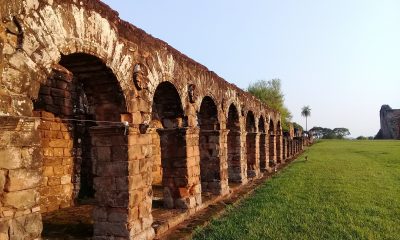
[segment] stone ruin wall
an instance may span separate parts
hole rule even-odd
[[[42,230],[41,213],[75,205],[81,189],[91,185],[83,194],[94,194],[97,203],[93,214],[94,226],[94,239],[104,239],[113,236],[123,239],[152,239],[155,234],[152,224],[152,185],[163,186],[165,207],[172,208],[198,209],[202,204],[201,192],[223,195],[229,193],[229,182],[244,184],[251,178],[259,177],[263,171],[269,171],[300,151],[303,146],[301,137],[283,136],[280,124],[280,115],[256,99],[163,42],[119,18],[117,13],[97,0],[82,1],[70,0],[0,0],[0,142],[0,239],[39,239]],[[112,123],[127,121],[129,126]],[[82,121],[65,121],[70,118]]]
[[[381,127],[375,138],[378,139],[400,139],[400,109],[393,109],[388,105],[382,105],[381,109],[380,110],[380,127]]]

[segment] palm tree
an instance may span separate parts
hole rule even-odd
[[[305,117],[306,119],[306,132],[308,131],[307,126],[307,119],[311,114],[311,109],[308,105],[306,106],[305,106],[302,108],[301,115]]]

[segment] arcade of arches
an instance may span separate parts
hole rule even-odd
[[[92,229],[88,234],[95,239],[152,239],[163,231],[155,226],[169,213],[179,210],[193,214],[204,207],[210,199],[229,195],[231,190],[274,170],[300,152],[308,141],[299,130],[282,131],[279,113],[271,110],[264,104],[163,42],[150,36],[140,29],[119,19],[117,13],[98,0],[79,1],[69,0],[38,1],[34,0],[0,0],[2,21],[0,27],[0,239],[37,239],[46,233],[46,219],[55,212],[86,206],[92,213],[88,220]]]

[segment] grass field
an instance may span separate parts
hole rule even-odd
[[[400,239],[400,141],[332,141],[321,141],[314,145],[288,167],[276,175],[257,190],[254,195],[237,206],[229,208],[227,212],[222,218],[213,220],[211,224],[204,229],[197,229],[194,239],[290,239]],[[308,155],[308,161],[304,160],[304,154]]]

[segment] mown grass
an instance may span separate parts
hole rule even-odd
[[[204,229],[197,229],[194,239],[326,239],[400,239],[400,141],[338,141],[333,140],[319,142],[306,151],[309,161],[304,161],[304,154],[257,190],[254,195],[237,206],[230,208],[222,218],[213,220],[209,226]]]

